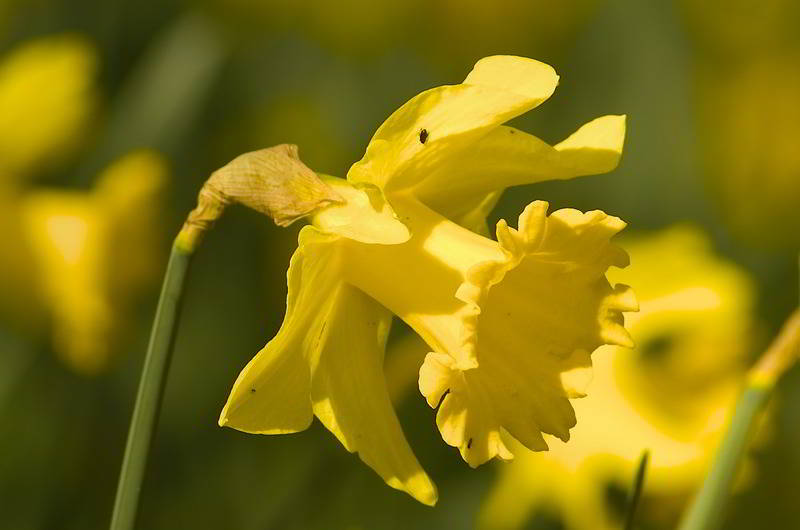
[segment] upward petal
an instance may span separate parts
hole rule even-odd
[[[380,127],[368,145],[366,155],[349,170],[348,180],[375,184],[383,189],[401,189],[417,183],[426,177],[427,172],[445,160],[451,160],[495,127],[539,105],[553,93],[559,79],[552,67],[531,59],[509,56],[492,56],[480,60],[461,85],[438,87],[419,94],[393,113]]]
[[[510,127],[498,127],[473,144],[469,150],[432,168],[424,180],[415,187],[414,194],[423,202],[441,214],[463,224],[463,219],[471,220],[485,230],[486,202],[507,187],[549,180],[561,180],[611,171],[616,167],[621,156],[625,134],[625,116],[608,115],[596,119],[584,125],[562,142],[552,146],[534,136]]]

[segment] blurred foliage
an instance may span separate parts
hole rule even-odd
[[[687,2],[685,7],[687,20],[695,46],[694,63],[696,91],[695,107],[701,148],[711,191],[726,221],[750,245],[760,249],[769,246],[800,247],[800,209],[797,204],[800,193],[800,151],[797,146],[800,111],[796,95],[800,92],[800,34],[797,29],[800,18],[800,4],[790,0],[771,0],[757,5],[747,2]],[[718,16],[723,9],[726,16]]]
[[[791,0],[721,2],[609,0],[466,2],[180,1],[0,0],[0,228],[5,243],[0,251],[0,494],[4,507],[3,528],[103,528],[108,521],[131,408],[158,289],[158,269],[204,178],[241,152],[285,142],[298,143],[302,159],[315,170],[341,176],[361,155],[374,129],[400,104],[426,87],[459,82],[479,57],[494,53],[525,55],[553,64],[562,80],[554,98],[514,124],[556,142],[598,114],[628,114],[628,139],[621,167],[612,174],[524,187],[506,192],[491,218],[514,218],[532,198],[549,200],[553,208],[601,209],[622,218],[639,232],[689,220],[710,236],[713,251],[748,275],[755,297],[736,366],[750,361],[797,303],[798,189],[798,6]],[[260,438],[218,428],[215,421],[238,371],[279,327],[284,309],[286,264],[296,244],[297,227],[278,229],[250,212],[233,209],[206,240],[193,268],[167,394],[142,499],[140,525],[144,528],[471,528],[503,464],[471,470],[439,438],[430,408],[416,394],[401,402],[399,416],[411,445],[443,494],[432,510],[389,488],[318,425],[300,435]],[[105,244],[114,264],[84,278],[100,283],[129,267],[142,273],[116,284],[140,300],[110,301],[110,314],[124,324],[103,346],[115,360],[94,377],[81,376],[59,360],[53,309],[47,309],[41,254],[25,229],[24,205],[45,194],[99,197],[105,168],[139,148],[158,152],[170,169],[164,206],[100,201],[109,218],[130,219],[125,210],[149,209]],[[751,459],[757,472],[732,507],[725,528],[790,527],[800,519],[796,493],[800,487],[800,375],[795,369],[780,386],[772,436]],[[670,367],[670,380],[703,387],[706,379],[684,376],[725,367],[717,352],[704,350],[702,355]],[[685,276],[691,250],[682,266],[652,269],[665,286]],[[543,510],[527,522],[529,528],[561,528],[558,515]],[[656,370],[644,386],[665,393]],[[704,325],[729,341],[733,336],[712,321]],[[126,231],[156,221],[150,236]],[[668,521],[681,503],[665,503]],[[616,411],[602,410],[612,430]],[[151,258],[136,250],[140,236]],[[118,198],[135,200],[124,188]],[[632,283],[623,270],[616,280]],[[68,280],[75,292],[89,292]]]

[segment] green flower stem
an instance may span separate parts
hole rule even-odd
[[[740,461],[745,453],[755,421],[771,393],[770,387],[748,385],[738,401],[735,414],[730,427],[718,451],[711,469],[700,491],[694,499],[678,530],[709,530],[719,528],[723,520],[723,513]]]
[[[151,333],[128,435],[126,448],[120,474],[110,529],[115,530],[131,530],[134,526],[143,479],[163,396],[175,338],[185,280],[194,249],[176,242],[172,248]]]
[[[649,459],[649,451],[645,449],[640,458],[627,508],[624,526],[624,530],[632,530],[634,527],[634,522],[635,516],[644,486],[646,471]]]
[[[678,530],[714,530],[720,528],[723,521],[723,512],[730,494],[739,464],[746,452],[751,435],[755,429],[756,421],[768,400],[779,377],[795,363],[800,353],[800,310],[796,310],[787,322],[773,343],[750,372],[746,386],[737,404],[736,410],[730,426],[716,455],[710,471],[703,484],[683,518]]]

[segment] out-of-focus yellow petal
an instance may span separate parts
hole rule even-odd
[[[50,191],[33,193],[22,201],[21,212],[29,243],[37,265],[37,271],[45,301],[52,315],[53,324],[53,341],[56,352],[72,367],[81,373],[94,374],[106,366],[110,354],[109,341],[112,325],[111,308],[106,297],[104,278],[107,272],[104,252],[105,226],[88,194]]]
[[[438,498],[436,488],[418,462],[404,436],[390,399],[382,367],[385,342],[392,316],[388,311],[360,291],[348,285],[342,285],[334,296],[334,301],[325,317],[327,325],[320,333],[316,349],[311,352],[312,387],[311,394],[315,414],[349,451],[358,453],[361,459],[372,468],[392,487],[405,491],[424,504],[433,505]]]
[[[549,180],[559,180],[607,172],[615,169],[621,156],[625,135],[625,116],[608,115],[598,118],[584,125],[561,143],[551,146],[536,137],[511,127],[500,126],[473,144],[468,151],[435,167],[412,191],[421,201],[448,218],[457,219],[478,217],[483,214],[483,221],[478,221],[485,225],[485,216],[494,204],[490,200],[507,187]],[[479,203],[476,213],[474,203]]]
[[[369,184],[352,184],[340,178],[322,175],[322,180],[344,199],[344,203],[331,205],[317,211],[312,217],[313,224],[326,232],[340,235],[363,243],[392,244],[403,243],[411,237],[407,227],[399,220],[379,189]]]
[[[166,159],[157,152],[149,150],[139,150],[121,157],[101,173],[93,193],[102,215],[108,222],[107,244],[108,248],[109,284],[110,294],[116,303],[124,304],[140,290],[152,285],[163,269],[163,255],[161,242],[164,232],[161,210],[166,189],[169,169]]]
[[[125,312],[131,300],[154,280],[160,265],[158,237],[161,231],[159,220],[160,195],[166,181],[166,167],[162,158],[154,152],[133,152],[115,162],[102,174],[96,187],[89,192],[54,189],[30,192],[20,201],[19,212],[23,236],[33,258],[33,268],[44,304],[52,319],[54,348],[76,371],[93,375],[106,367],[115,348],[114,338],[123,327]],[[34,298],[19,300],[19,304],[35,302]]]
[[[559,78],[550,66],[531,59],[509,56],[492,56],[480,60],[462,84],[435,88],[419,94],[393,113],[377,131],[368,146],[364,158],[352,166],[347,179],[354,182],[369,182],[385,190],[406,188],[423,180],[429,171],[445,161],[456,157],[476,141],[497,126],[539,105],[553,93]]]
[[[29,171],[62,155],[79,142],[95,103],[96,51],[84,38],[76,35],[58,35],[38,39],[24,44],[13,52],[0,63],[0,170],[14,175]]]

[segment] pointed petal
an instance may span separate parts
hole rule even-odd
[[[353,166],[348,174],[348,180],[356,182],[369,182],[383,189],[399,189],[413,185],[426,178],[427,173],[445,160],[452,160],[497,126],[539,105],[553,93],[559,79],[552,67],[534,60],[510,56],[492,56],[480,60],[461,85],[438,87],[419,94],[393,113],[378,130],[368,146],[364,158]]]
[[[340,283],[335,267],[331,266],[332,256],[315,248],[326,238],[311,227],[304,227],[300,234],[300,246],[291,259],[288,275],[287,312],[279,332],[248,364],[240,374],[221,413],[219,424],[250,433],[273,434],[296,432],[306,429],[313,419],[310,397],[310,378],[307,353],[324,330],[325,320],[321,317],[331,302],[330,296]]]
[[[551,146],[534,136],[510,127],[501,126],[495,129],[471,146],[469,150],[456,157],[447,159],[428,172],[425,179],[415,189],[415,194],[433,209],[449,218],[456,219],[464,216],[488,197],[507,187],[549,180],[561,180],[608,172],[616,167],[621,156],[625,134],[625,116],[608,115],[598,118],[584,125],[569,137],[555,146]]]
[[[433,505],[437,499],[436,488],[415,457],[404,436],[391,402],[383,372],[383,359],[386,338],[393,315],[379,304],[354,287],[342,285],[337,291],[325,319],[327,324],[311,357],[312,377],[311,395],[315,414],[350,452],[357,452],[362,460],[373,469],[392,487],[405,491],[424,504]]]

